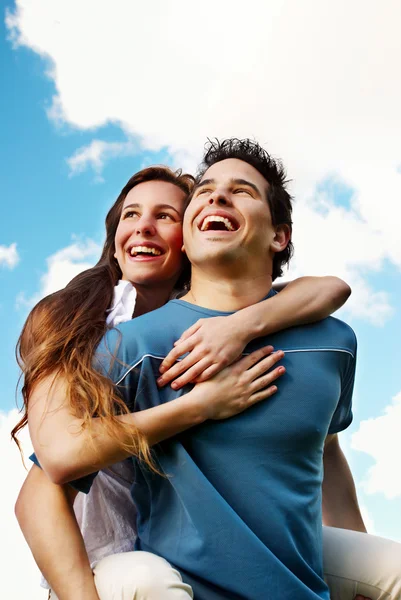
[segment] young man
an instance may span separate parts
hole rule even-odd
[[[327,523],[340,527],[364,530],[351,475],[344,465],[336,434],[352,423],[351,400],[355,369],[356,343],[353,331],[341,321],[330,318],[315,324],[291,329],[251,343],[247,351],[270,344],[284,351],[283,365],[288,369],[276,396],[227,421],[206,421],[190,431],[160,444],[155,450],[157,465],[166,477],[156,475],[135,460],[136,476],[133,494],[139,517],[137,548],[162,556],[180,572],[184,581],[192,586],[196,600],[247,599],[313,600],[330,598],[323,576],[322,559],[322,507],[323,453],[330,458],[325,465],[323,506]],[[273,294],[271,283],[291,257],[291,198],[285,189],[284,170],[258,145],[248,140],[228,140],[210,146],[195,190],[184,217],[184,246],[192,265],[191,291],[182,300],[174,300],[156,311],[121,326],[108,334],[98,354],[105,370],[119,387],[121,394],[136,411],[165,403],[178,395],[169,386],[158,388],[154,376],[176,338],[200,318],[223,315],[251,305]],[[78,481],[78,486],[87,490],[93,477]],[[341,485],[336,480],[337,466],[341,465]],[[119,360],[110,361],[110,350]]]

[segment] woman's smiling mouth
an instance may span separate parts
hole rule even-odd
[[[159,246],[155,244],[147,242],[142,242],[144,243],[131,244],[127,250],[127,253],[130,259],[139,260],[153,260],[158,258],[165,253],[163,249]]]

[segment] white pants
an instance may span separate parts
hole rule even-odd
[[[331,600],[353,600],[356,594],[361,594],[373,600],[401,600],[401,544],[384,538],[347,530],[327,527],[323,527],[323,550],[325,579],[330,589]]]
[[[330,589],[331,600],[353,600],[356,594],[364,595],[374,600],[401,600],[401,544],[383,538],[346,530],[324,527],[323,532],[324,560],[324,569],[325,577]],[[163,559],[147,552],[129,552],[110,556],[100,561],[94,569],[95,582],[100,600],[189,600],[193,598],[192,588],[182,581],[180,574]],[[52,594],[52,600],[58,599]]]
[[[167,561],[153,554],[139,551],[111,555],[101,560],[94,568],[94,575],[95,583],[100,600],[193,600],[193,593],[191,587],[183,582],[181,576],[177,570],[173,569]],[[50,596],[51,600],[59,600],[52,590]]]
[[[164,559],[150,553],[140,551],[124,553],[107,557],[99,562],[94,569],[95,583],[100,600],[189,600],[193,598],[192,588],[183,582],[180,573],[176,570]]]

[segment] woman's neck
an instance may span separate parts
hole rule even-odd
[[[134,313],[133,317],[137,317],[148,312],[150,312],[159,308],[165,304],[169,300],[172,290],[170,286],[156,287],[144,287],[139,285],[135,285],[137,295]]]

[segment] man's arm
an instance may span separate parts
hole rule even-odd
[[[355,486],[352,474],[346,459],[339,444],[338,435],[327,435],[325,444],[323,461],[324,465],[323,494],[322,508],[323,510],[323,525],[357,531],[362,532],[367,532],[361,515],[358,503]]]
[[[99,600],[96,590],[92,573],[81,533],[78,526],[72,506],[76,492],[68,486],[63,487],[52,483],[41,469],[34,464],[26,479],[18,497],[15,508],[15,513],[22,531],[37,564],[42,573],[60,600]]]

